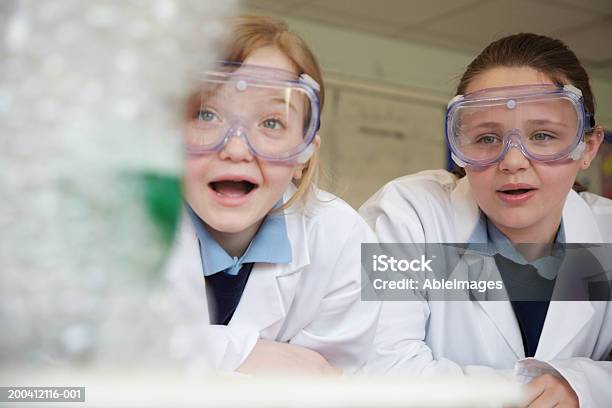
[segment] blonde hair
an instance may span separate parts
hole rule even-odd
[[[283,20],[269,16],[249,15],[244,15],[229,20],[232,27],[230,37],[227,42],[223,59],[227,61],[242,62],[256,49],[267,46],[275,46],[293,63],[297,71],[297,75],[306,74],[313,78],[320,86],[319,96],[321,111],[323,107],[325,94],[322,76],[318,62],[311,50],[302,38],[288,29],[288,25]],[[285,210],[300,200],[306,200],[309,193],[317,183],[320,170],[319,155],[319,148],[314,153],[305,165],[300,179],[296,180],[297,190],[289,200],[281,207],[277,211]]]

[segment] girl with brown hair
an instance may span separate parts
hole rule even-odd
[[[466,374],[483,373],[506,375],[527,382],[527,405],[531,407],[568,406],[595,407],[612,406],[612,362],[605,361],[612,347],[612,302],[608,301],[555,301],[555,290],[561,279],[560,268],[565,258],[550,250],[554,243],[612,243],[612,201],[586,192],[578,193],[572,189],[578,172],[590,166],[603,139],[603,128],[596,124],[593,97],[587,74],[574,54],[561,41],[536,34],[516,34],[493,42],[469,65],[447,110],[446,136],[454,161],[465,170],[466,177],[460,177],[445,171],[427,171],[400,178],[387,184],[359,210],[382,242],[485,244],[496,249],[481,265],[492,265],[510,295],[512,284],[532,289],[532,281],[541,285],[540,298],[529,301],[473,299],[460,302],[384,302],[376,341],[376,353],[370,361],[370,369],[385,371],[401,370]],[[572,272],[588,274],[592,269]],[[519,283],[523,276],[533,280]]]

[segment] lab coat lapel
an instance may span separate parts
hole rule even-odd
[[[455,236],[458,243],[487,243],[486,225],[481,221],[480,211],[472,195],[470,186],[466,177],[464,177],[457,182],[456,188],[451,192],[451,200],[453,212],[453,223],[455,230]],[[504,301],[497,301],[477,300],[480,306],[495,326],[517,358],[524,358],[524,352],[521,334],[510,302]]]
[[[552,360],[576,337],[593,316],[594,312],[593,304],[587,301],[576,301],[572,302],[562,301],[554,301],[550,303],[535,356],[535,358],[546,360]]]
[[[210,320],[206,295],[206,289],[200,256],[198,240],[189,215],[182,213],[180,228],[166,268],[170,288],[173,299],[180,307],[184,317],[191,316],[192,322],[198,322],[202,324],[210,324]]]
[[[283,266],[279,265],[256,263],[253,268],[237,308],[228,326],[233,327],[249,328],[260,332],[281,319],[286,315],[286,311],[282,301],[282,297],[278,285],[277,278]]]
[[[285,211],[285,216],[288,234],[290,238],[292,250],[292,261],[288,264],[276,264],[256,263],[252,271],[239,304],[229,326],[249,327],[269,337],[273,337],[282,325],[274,325],[283,319],[287,314],[294,297],[298,284],[301,270],[310,263],[304,218],[301,214],[300,209],[293,207]]]
[[[594,310],[592,303],[588,301],[575,301],[573,302],[551,302],[548,311],[535,357],[542,359],[553,359],[576,337],[593,316]],[[571,190],[567,197],[563,212],[563,219],[566,243],[601,243],[602,239],[598,226],[590,208],[577,193]],[[581,271],[584,275],[588,275],[590,271]]]

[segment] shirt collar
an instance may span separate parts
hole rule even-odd
[[[230,256],[207,231],[204,223],[191,207],[187,205],[187,211],[191,219],[198,239],[204,275],[209,276],[222,271],[231,275],[237,275],[243,264],[257,262],[286,264],[292,262],[292,253],[291,244],[288,237],[285,217],[283,213],[268,214],[263,221],[256,234],[245,252],[240,258]]]
[[[551,280],[555,278],[562,261],[563,257],[562,245],[557,245],[565,242],[565,235],[562,221],[555,239],[555,244],[551,255],[540,258],[532,262],[527,261],[514,247],[511,241],[491,222],[483,215],[486,223],[487,241],[487,250],[489,257],[498,253],[508,259],[518,264],[523,265],[529,264],[535,267],[540,275],[545,278]]]

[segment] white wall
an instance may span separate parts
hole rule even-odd
[[[334,27],[300,19],[283,17],[288,23],[291,29],[302,36],[313,49],[326,73],[335,73],[362,79],[404,86],[432,95],[450,98],[464,70],[475,55],[427,45],[395,40],[341,28]],[[592,84],[596,98],[598,122],[612,129],[612,80],[592,77]]]

